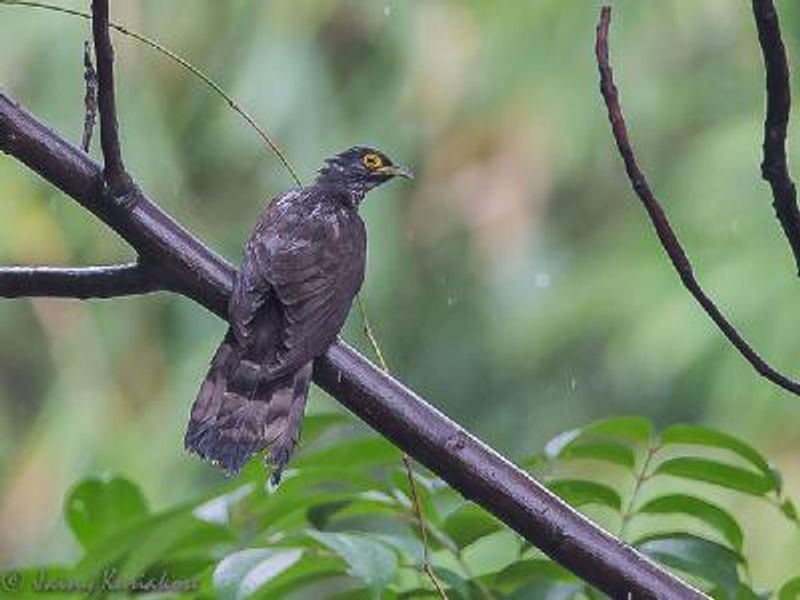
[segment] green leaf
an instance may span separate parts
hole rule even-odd
[[[631,448],[622,444],[610,441],[585,441],[575,440],[562,449],[557,458],[564,460],[594,460],[607,462],[631,469],[635,467],[635,455]]]
[[[236,489],[220,495],[203,503],[193,510],[193,514],[198,518],[202,520],[220,525],[230,525],[231,515],[242,501],[256,490],[256,485],[252,482],[248,482]]]
[[[721,534],[736,551],[742,551],[743,536],[742,531],[735,519],[725,510],[704,500],[683,494],[670,494],[651,499],[638,509],[637,513],[654,514],[686,514],[701,520]]]
[[[433,567],[434,573],[439,581],[447,587],[449,592],[449,596],[454,600],[458,599],[469,600],[475,596],[473,593],[473,587],[468,580],[465,579],[460,575],[448,569],[440,567]],[[438,593],[432,597],[439,598]],[[415,598],[412,594],[411,598]]]
[[[389,492],[391,488],[379,479],[368,475],[365,469],[360,469],[357,465],[354,469],[349,466],[336,465],[318,466],[303,466],[299,470],[290,465],[280,486],[274,491],[273,495],[277,495],[283,492],[283,487],[291,487],[293,491],[303,486],[308,493],[312,488],[332,490],[334,489],[347,490],[351,492],[380,490]]]
[[[643,553],[667,566],[701,578],[711,584],[720,586],[730,598],[735,598],[739,582],[738,566],[744,562],[740,554],[714,542],[687,533],[668,533],[646,537],[635,544]]]
[[[552,582],[573,583],[579,583],[573,574],[553,561],[546,559],[527,559],[515,562],[500,571],[481,578],[485,584],[506,594],[521,588],[533,581],[548,580]]]
[[[781,473],[777,469],[770,467],[767,475],[772,478],[778,495],[782,494],[783,486],[783,478]]]
[[[295,591],[323,579],[346,575],[347,564],[337,556],[315,556],[311,559],[301,560],[279,574],[269,581],[260,586],[248,600],[273,600],[277,598],[285,598]]]
[[[327,600],[399,600],[399,596],[391,590],[383,590],[356,588],[350,590],[338,593],[333,592],[333,595],[327,596]],[[427,600],[423,597],[418,597],[414,600]],[[435,596],[429,600],[437,600]]]
[[[570,444],[579,438],[582,432],[582,429],[574,429],[558,434],[547,442],[544,447],[544,454],[550,460],[558,458],[563,450]]]
[[[171,580],[175,582],[186,590],[190,585],[198,590],[200,581],[202,575],[213,570],[219,560],[219,556],[193,554],[187,551],[184,555],[178,555],[153,563],[139,578],[145,581],[158,581],[162,579]]]
[[[655,469],[654,474],[670,475],[687,479],[706,482],[733,490],[758,496],[763,496],[775,490],[774,481],[765,475],[715,460],[695,457],[679,457],[664,461]]]
[[[320,529],[324,529],[332,518],[340,511],[354,502],[350,499],[340,499],[330,502],[323,503],[310,507],[306,512],[308,522],[315,528]]]
[[[354,497],[352,501],[344,499],[319,507],[313,507],[306,513],[308,522],[316,529],[342,530],[349,529],[363,530],[366,522],[376,523],[381,520],[391,523],[396,523],[400,519],[411,516],[407,510],[398,505],[395,499],[378,492],[373,495],[366,494]],[[361,525],[354,525],[354,523],[361,523]]]
[[[79,562],[75,569],[77,576],[82,577],[96,576],[109,567],[115,567],[146,538],[159,525],[173,515],[169,514],[160,514],[130,524],[126,527],[99,539],[88,549]]]
[[[305,495],[298,496],[294,494],[288,495],[278,495],[271,497],[261,506],[254,506],[248,516],[254,520],[256,529],[264,533],[270,534],[279,533],[295,527],[300,527],[308,525],[309,509],[314,506],[342,501],[349,501],[351,494],[344,492],[325,492],[310,490]],[[289,482],[281,482],[282,486]]]
[[[677,444],[699,445],[730,450],[754,466],[768,478],[773,478],[773,470],[763,456],[750,445],[726,433],[709,428],[693,425],[675,425],[664,430],[661,435],[662,445]]]
[[[721,588],[715,588],[709,595],[716,600],[769,600],[774,597],[768,592],[763,592],[759,593],[754,590],[745,584],[741,582],[737,585],[734,597],[730,596],[728,592]]]
[[[397,572],[398,563],[396,554],[383,543],[362,534],[352,533],[338,533],[309,530],[308,535],[340,556],[350,566],[349,573],[353,576],[359,578],[368,586],[374,589],[382,589],[392,582]]]
[[[547,466],[549,461],[548,457],[542,452],[540,452],[523,458],[519,463],[520,466],[531,472],[537,471]]]
[[[620,417],[614,417],[597,421],[583,428],[582,432],[586,434],[592,434],[620,438],[637,443],[645,443],[653,436],[653,427],[650,421],[644,417],[634,416],[622,416]]]
[[[458,548],[464,548],[479,539],[497,531],[501,528],[501,523],[495,518],[483,509],[472,503],[467,503],[448,515],[443,526],[444,531],[455,543]]]
[[[438,522],[440,518],[438,512],[438,510],[433,500],[436,482],[441,480],[433,480],[423,476],[415,470],[412,471],[415,483],[415,487],[419,501],[421,510],[425,516],[426,520],[430,522]],[[401,492],[407,501],[407,505],[410,509],[412,496],[408,478],[408,474],[404,465],[398,468],[391,473],[390,481],[395,488],[394,493]]]
[[[508,600],[570,600],[576,596],[582,589],[583,585],[576,582],[569,583],[565,582],[542,580],[531,582],[513,593],[507,596]]]
[[[158,561],[170,556],[174,553],[187,548],[199,553],[206,549],[208,556],[212,556],[210,550],[221,543],[234,542],[234,537],[227,528],[200,520],[189,513],[179,513],[164,520],[148,531],[132,549],[121,565],[119,577],[123,580],[129,580],[138,576],[146,569]]]
[[[135,484],[121,477],[115,477],[108,479],[91,478],[81,481],[68,493],[65,505],[66,519],[72,531],[84,548],[88,548],[99,540],[135,521],[147,517],[148,509],[143,495]]]
[[[627,442],[644,443],[651,438],[653,430],[651,423],[647,419],[640,417],[626,416],[606,419],[594,422],[584,427],[570,430],[558,434],[545,444],[544,453],[547,458],[551,459],[558,458],[567,447],[579,441],[608,441],[608,437]]]
[[[778,600],[796,600],[800,599],[800,577],[794,577],[785,583],[778,591]]]
[[[789,519],[796,523],[800,523],[800,522],[796,508],[792,500],[786,498],[780,505],[780,509],[782,513]]]
[[[312,507],[338,502],[350,502],[358,491],[378,490],[386,486],[360,475],[357,470],[346,470],[333,466],[328,468],[316,467],[307,467],[300,469],[290,469],[281,485],[271,493],[259,495],[255,494],[245,500],[242,510],[257,523],[258,531],[278,532],[283,530],[291,523],[298,525],[306,525],[308,512]]]
[[[330,429],[344,425],[353,422],[346,414],[339,412],[333,412],[331,413],[324,413],[309,415],[305,416],[302,428],[301,445],[314,441]]]
[[[242,600],[250,595],[259,588],[285,571],[301,559],[303,551],[299,549],[260,549],[254,548],[240,551],[226,557],[222,560],[214,571],[213,578],[214,587],[220,600]]]
[[[372,533],[371,536],[380,541],[395,549],[398,554],[406,558],[404,562],[416,565],[422,565],[424,558],[424,547],[420,540],[410,535],[382,533]]]
[[[606,506],[618,512],[621,508],[621,499],[618,493],[608,486],[593,481],[571,479],[547,481],[547,487],[554,493],[574,507],[579,507],[591,504]]]
[[[342,442],[331,447],[298,457],[293,464],[293,468],[302,468],[307,466],[320,467],[331,467],[364,468],[379,465],[394,464],[401,459],[401,452],[383,438],[372,436],[365,436]]]

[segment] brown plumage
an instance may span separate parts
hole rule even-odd
[[[366,255],[366,231],[357,210],[367,191],[396,176],[410,176],[409,170],[396,166],[380,151],[356,146],[328,160],[312,186],[290,190],[273,200],[261,215],[246,246],[229,305],[230,328],[217,351],[195,401],[185,439],[186,448],[236,474],[252,455],[267,449],[274,467],[273,480],[277,482],[299,438],[314,358],[322,354],[338,335],[364,278]]]

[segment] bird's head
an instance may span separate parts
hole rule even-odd
[[[344,186],[358,197],[362,197],[368,191],[396,177],[414,178],[411,169],[394,164],[383,152],[373,148],[362,146],[355,146],[326,160],[317,179],[317,183],[339,185]]]

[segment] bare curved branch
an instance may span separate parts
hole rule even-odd
[[[761,167],[762,177],[770,184],[773,197],[773,207],[793,252],[798,272],[800,275],[800,210],[798,210],[796,187],[789,174],[786,150],[786,137],[791,105],[790,77],[786,53],[781,34],[778,15],[771,0],[753,0],[752,7],[765,66],[767,103],[764,127],[763,160]]]
[[[602,9],[597,31],[595,51],[600,74],[600,89],[607,108],[613,134],[632,187],[646,209],[661,244],[686,288],[729,341],[761,376],[793,394],[800,395],[800,383],[777,371],[754,350],[706,293],[695,277],[692,266],[671,225],[660,203],[653,194],[638,164],[630,142],[608,56],[608,33],[611,15],[611,8],[605,5]]]

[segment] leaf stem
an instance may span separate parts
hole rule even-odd
[[[661,449],[660,445],[648,446],[647,453],[641,469],[636,475],[636,479],[629,502],[621,517],[621,522],[618,534],[619,539],[624,539],[626,529],[635,514],[634,509],[644,483],[650,478],[649,468],[656,453]]]
[[[423,557],[422,570],[430,580],[442,600],[448,600],[448,597],[442,585],[434,573],[430,559],[426,525],[422,511],[412,467],[411,460],[408,455],[404,453],[402,459],[410,487],[412,507],[419,528],[421,541],[423,548]],[[389,374],[387,362],[372,328],[365,305],[359,293],[356,298],[363,326],[363,330],[377,357],[382,370]]]

